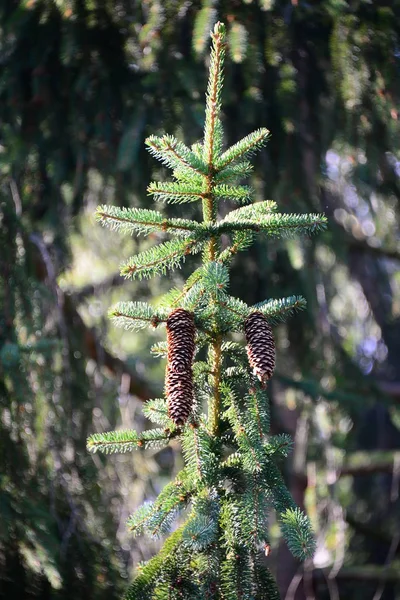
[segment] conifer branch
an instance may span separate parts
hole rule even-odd
[[[215,300],[219,297],[219,293],[225,292],[229,284],[229,271],[223,264],[217,261],[211,261],[203,267],[202,274],[202,282],[206,289],[211,292]]]
[[[155,586],[157,578],[159,577],[166,560],[175,553],[182,541],[184,526],[182,526],[174,532],[168,537],[159,553],[142,567],[141,567],[137,576],[131,585],[125,597],[125,600],[149,600],[151,594]]]
[[[280,237],[303,233],[310,235],[319,231],[325,229],[327,220],[323,215],[315,215],[311,214],[303,215],[290,215],[277,213],[273,213],[268,215],[258,216],[257,220],[247,219],[232,219],[228,216],[218,223],[217,228],[218,233],[228,233],[241,230],[248,230],[256,232],[267,233],[269,236]]]
[[[211,449],[211,445],[209,433],[202,428],[193,427],[185,430],[182,436],[182,449],[185,459],[187,467],[194,475],[195,479],[202,481],[207,481],[212,474],[215,468],[214,457]]]
[[[293,441],[291,437],[287,434],[279,434],[274,436],[269,437],[267,444],[266,443],[264,447],[266,452],[269,457],[287,457],[292,450],[293,446]]]
[[[259,434],[257,423],[248,418],[248,412],[244,413],[240,407],[236,395],[231,387],[226,382],[222,382],[221,389],[225,403],[228,407],[225,413],[226,416],[232,426],[240,450],[240,454],[243,464],[250,473],[261,472],[265,461],[265,456]]]
[[[166,322],[167,316],[158,310],[159,311],[154,310],[151,306],[143,302],[120,302],[113,307],[109,312],[108,315],[116,326],[132,331],[136,331],[144,328],[147,326],[157,327],[161,323]]]
[[[213,345],[213,366],[214,388],[212,404],[210,404],[210,431],[213,436],[219,436],[219,426],[221,407],[221,397],[220,386],[221,380],[222,358],[221,350],[222,344],[222,337],[218,335]]]
[[[228,166],[221,170],[216,173],[214,178],[216,182],[223,182],[229,181],[233,183],[239,179],[243,179],[247,177],[252,173],[253,169],[252,165],[249,161],[245,160],[236,164]]]
[[[193,509],[183,533],[183,543],[188,549],[198,552],[203,551],[211,544],[217,541],[218,531],[218,521],[220,510],[220,499],[216,491],[204,488],[193,501]]]
[[[213,187],[213,192],[214,196],[218,199],[227,199],[240,204],[244,204],[250,201],[254,193],[253,189],[247,186],[236,186],[224,184],[220,184]]]
[[[166,400],[163,398],[157,398],[155,399],[149,400],[144,404],[143,408],[143,412],[144,416],[154,423],[155,423],[169,429],[173,428],[173,421],[169,418]]]
[[[166,485],[154,503],[149,503],[145,504],[132,515],[128,519],[127,524],[130,531],[135,535],[139,535],[147,530],[152,536],[157,537],[161,534],[168,531],[178,510],[186,505],[193,491],[192,487],[189,483],[188,478],[185,472],[181,471],[176,478],[174,482]]]
[[[221,96],[223,77],[222,67],[225,53],[225,26],[219,22],[215,25],[212,35],[212,45],[210,65],[210,72],[206,97],[206,117],[204,133],[204,157],[208,168],[208,172],[211,173],[213,169],[213,164],[215,153],[215,131],[219,117],[221,106]]]
[[[182,304],[186,304],[184,300],[190,293],[194,286],[201,282],[203,272],[201,267],[196,269],[188,279],[182,290],[174,289],[172,290],[163,297],[162,302],[168,306],[179,306],[182,302]]]
[[[246,206],[241,207],[237,209],[230,211],[224,220],[227,221],[243,220],[247,220],[258,219],[259,217],[268,216],[277,210],[277,204],[271,200],[267,200],[253,203]]]
[[[168,345],[166,341],[161,341],[156,343],[151,346],[150,351],[156,358],[165,358],[167,357],[168,349]]]
[[[253,555],[252,560],[255,578],[257,593],[257,600],[280,600],[280,595],[275,581],[270,571],[261,562],[259,557]]]
[[[176,298],[172,304],[173,306],[177,306],[181,301],[186,307],[188,304],[185,300],[193,290],[194,288],[199,289],[195,286],[198,286],[200,279],[201,281],[201,276],[199,275],[198,281],[195,281],[189,285],[185,287],[182,293],[176,297]]]
[[[179,204],[198,201],[204,198],[204,192],[202,186],[197,187],[193,183],[175,182],[153,182],[148,186],[147,190],[149,194],[154,196],[155,200],[166,202],[172,204]]]
[[[202,173],[198,173],[189,169],[185,167],[178,167],[173,170],[173,176],[177,181],[171,183],[176,183],[184,186],[189,185],[194,189],[202,189],[205,185],[205,177]]]
[[[281,523],[282,533],[293,555],[303,560],[312,556],[315,550],[315,542],[308,517],[297,507],[294,509],[287,509],[281,516]]]
[[[263,488],[262,481],[257,475],[249,474],[246,478],[247,488],[242,497],[241,516],[244,527],[244,533],[247,547],[252,551],[256,550],[259,542],[268,539],[268,521],[267,517],[268,513],[268,499]]]
[[[166,135],[159,137],[153,135],[144,140],[150,153],[167,166],[173,169],[182,169],[187,172],[193,172],[203,176],[207,173],[207,165],[195,154],[181,142],[177,140],[174,136]]]
[[[263,147],[267,142],[269,140],[270,134],[269,130],[265,128],[261,128],[246,136],[235,144],[225,152],[220,157],[216,162],[216,168],[219,172],[226,167],[232,162],[242,158],[251,154]]]
[[[244,402],[248,410],[257,426],[258,433],[261,443],[269,430],[270,424],[270,417],[269,413],[268,400],[266,396],[265,390],[254,388],[252,388],[248,396],[245,397]]]
[[[237,253],[243,251],[247,249],[253,244],[255,235],[250,230],[244,231],[234,232],[232,238],[233,236],[233,244],[220,253],[217,260],[225,264],[229,263],[234,257]]]
[[[157,231],[170,233],[175,235],[187,237],[200,226],[196,221],[181,219],[166,219],[160,212],[146,209],[128,208],[122,208],[114,206],[99,206],[96,212],[96,216],[102,225],[107,226],[113,230],[118,230],[125,234],[142,233],[146,235]]]
[[[201,250],[203,242],[195,239],[188,240],[172,240],[159,245],[143,252],[129,259],[121,268],[121,275],[127,278],[148,278],[156,274],[165,274],[168,269],[172,269],[178,267],[185,259],[188,254],[195,254]]]
[[[307,303],[305,299],[301,296],[291,296],[283,299],[270,299],[254,305],[250,310],[257,310],[263,313],[268,319],[271,324],[275,324],[283,321],[297,312],[306,309]]]
[[[226,311],[230,312],[235,317],[234,321],[229,323],[233,327],[235,323],[241,330],[243,326],[242,320],[249,314],[249,307],[242,301],[238,299],[231,296],[227,296],[224,298],[216,301],[217,305],[226,313]],[[240,319],[240,323],[236,322]]]
[[[87,441],[87,449],[93,453],[100,452],[108,454],[115,453],[126,453],[138,448],[159,447],[164,445],[179,434],[179,430],[150,429],[140,434],[134,430],[123,430],[92,434]]]
[[[226,557],[222,565],[221,572],[221,586],[224,596],[222,596],[228,600],[249,599],[253,597],[252,592],[252,587],[251,583],[252,577],[250,566],[250,555],[249,551],[238,547],[234,547],[226,553]]]

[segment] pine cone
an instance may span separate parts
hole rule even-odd
[[[166,393],[168,400],[168,412],[169,416],[177,426],[182,426],[186,421],[193,407],[194,394],[192,368],[185,372],[178,372],[171,370],[167,365],[166,378]]]
[[[193,361],[195,349],[195,330],[193,314],[183,309],[178,308],[169,315],[166,323],[167,329],[168,361],[168,367],[176,372],[184,372],[191,368]]]
[[[179,426],[183,425],[186,421],[192,409],[194,397],[192,366],[195,350],[195,330],[193,314],[183,309],[179,308],[172,312],[167,319],[167,340],[168,348],[166,378],[166,382],[165,387],[168,400],[168,410],[170,418]]]
[[[247,353],[250,365],[254,373],[264,386],[272,376],[275,366],[275,344],[271,328],[266,318],[261,312],[257,311],[250,314],[245,321],[245,333],[247,344]]]

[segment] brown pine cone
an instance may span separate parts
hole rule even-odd
[[[191,368],[193,361],[195,349],[195,327],[193,314],[180,308],[173,311],[169,316],[167,320],[167,325],[168,364],[169,368],[177,372],[184,372]]]
[[[168,410],[170,418],[179,426],[183,425],[186,421],[193,407],[194,397],[192,366],[195,350],[195,331],[194,318],[193,314],[180,308],[173,311],[169,316],[167,320],[167,341],[168,349],[167,360],[166,381],[165,385],[168,402]]]
[[[254,373],[265,387],[266,382],[271,378],[275,367],[275,344],[271,328],[265,316],[261,312],[257,311],[250,314],[245,321],[245,333],[247,344],[247,353],[250,365]]]
[[[171,369],[167,365],[165,389],[168,400],[168,412],[169,416],[177,426],[182,426],[186,421],[192,409],[194,400],[194,394],[192,368],[185,372],[177,372]]]

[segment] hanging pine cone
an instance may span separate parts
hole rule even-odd
[[[191,368],[193,361],[195,349],[195,327],[193,314],[180,308],[173,311],[169,316],[166,323],[167,331],[168,359],[168,364],[169,368],[176,372],[184,372]]]
[[[271,328],[266,318],[261,312],[257,311],[250,314],[245,321],[245,333],[247,344],[247,353],[250,365],[254,373],[264,386],[272,376],[275,366],[275,344]]]
[[[193,314],[183,309],[175,309],[167,319],[167,340],[168,350],[167,359],[166,382],[165,387],[168,400],[168,410],[170,418],[179,426],[183,425],[186,421],[192,409],[194,398],[192,367],[195,349],[195,327]]]
[[[168,412],[169,416],[177,426],[182,426],[186,421],[193,407],[194,394],[192,368],[185,372],[178,372],[171,370],[167,365],[166,376],[166,393],[168,400]]]

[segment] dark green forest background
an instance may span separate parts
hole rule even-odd
[[[109,326],[106,309],[116,300],[155,299],[167,288],[166,282],[123,282],[117,271],[121,258],[136,250],[137,241],[127,238],[120,240],[93,221],[95,205],[150,206],[145,186],[163,173],[143,148],[145,136],[167,131],[191,144],[201,138],[210,30],[217,18],[227,23],[229,47],[224,94],[224,124],[229,144],[262,125],[273,133],[268,148],[257,157],[253,182],[259,199],[274,199],[282,212],[325,212],[330,221],[326,232],[310,240],[262,242],[235,263],[231,293],[252,304],[262,299],[303,294],[309,309],[274,329],[277,342],[277,371],[269,387],[275,432],[289,432],[296,442],[285,475],[296,502],[308,511],[318,538],[314,563],[297,564],[280,541],[278,525],[271,521],[271,553],[268,560],[286,600],[393,600],[400,598],[400,204],[400,1],[381,0],[187,0],[1,0],[0,7],[0,599],[109,600],[120,598],[138,561],[151,557],[159,541],[132,540],[126,530],[126,518],[145,498],[153,498],[181,465],[179,447],[107,458],[86,453],[86,437],[96,430],[149,426],[141,413],[141,402],[162,392],[164,365],[148,353],[159,333],[130,334]]]

